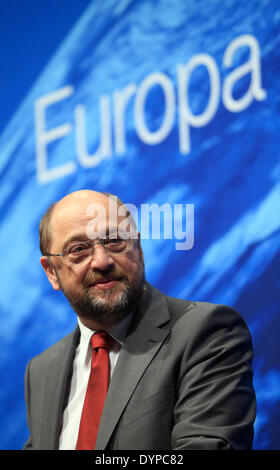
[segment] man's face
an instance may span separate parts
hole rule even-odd
[[[132,239],[132,247],[127,251],[117,255],[108,253],[102,244],[94,245],[94,256],[85,264],[72,264],[66,259],[62,257],[41,258],[41,262],[52,285],[57,290],[61,289],[75,311],[85,325],[95,329],[108,327],[119,321],[134,310],[138,303],[143,291],[144,281],[144,266],[143,255],[139,238]],[[109,199],[103,195],[95,196],[89,195],[89,197],[79,198],[77,202],[74,197],[67,199],[55,209],[51,222],[51,253],[62,253],[65,249],[74,244],[88,240],[93,230],[102,235],[101,240],[108,229],[117,228],[124,218],[120,216],[112,221],[109,216]],[[105,210],[97,220],[87,215],[89,204],[101,203]]]

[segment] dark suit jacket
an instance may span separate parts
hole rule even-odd
[[[250,334],[241,316],[231,308],[202,302],[184,301],[166,296],[148,284],[140,307],[136,313],[121,351],[111,381],[102,416],[95,449],[131,450],[204,449],[250,449],[252,445],[255,410],[255,396],[252,384],[252,348]],[[25,379],[27,412],[30,435],[24,449],[48,450],[57,449],[62,423],[63,410],[67,401],[74,355],[79,336],[78,327],[75,331],[32,360],[27,366]]]

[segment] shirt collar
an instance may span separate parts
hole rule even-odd
[[[133,312],[132,312],[119,322],[108,328],[105,331],[109,334],[121,345],[123,345],[131,320],[132,320]],[[78,323],[80,331],[81,336],[80,337],[80,341],[79,345],[81,360],[83,364],[89,359],[89,346],[90,340],[95,331],[90,329],[83,324],[78,317]]]

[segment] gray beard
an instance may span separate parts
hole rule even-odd
[[[104,326],[110,326],[120,321],[136,309],[143,292],[144,282],[142,282],[139,288],[132,287],[127,284],[114,302],[110,304],[110,295],[113,295],[110,291],[103,293],[103,298],[94,297],[87,292],[84,292],[79,299],[74,301],[66,296],[68,299],[72,307],[80,318],[87,320],[93,320]]]
[[[104,327],[108,327],[120,321],[135,310],[139,303],[145,287],[145,276],[144,263],[140,269],[137,285],[132,286],[127,281],[123,281],[125,285],[123,289],[116,299],[110,301],[110,297],[114,295],[113,288],[107,291],[102,292],[103,297],[99,298],[89,294],[86,288],[79,298],[75,299],[70,294],[65,292],[57,271],[57,277],[61,290],[78,316],[86,320],[96,321]]]

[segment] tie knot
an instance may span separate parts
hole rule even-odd
[[[104,331],[96,333],[91,337],[91,344],[93,349],[103,348],[107,350],[110,350],[111,344],[112,346],[113,339],[111,336]]]

